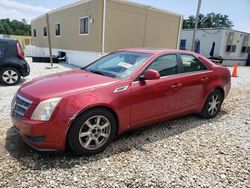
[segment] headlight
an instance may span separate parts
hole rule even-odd
[[[53,113],[55,109],[59,103],[61,99],[62,98],[53,98],[46,100],[39,103],[39,104],[34,111],[31,117],[32,120],[39,120],[46,121],[50,120],[51,116]]]

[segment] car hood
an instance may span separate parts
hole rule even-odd
[[[55,97],[62,97],[71,94],[81,92],[87,90],[94,89],[112,84],[121,81],[118,79],[104,76],[85,71],[86,70],[78,69],[76,70],[68,71],[60,73],[53,74],[46,76],[40,77],[23,84],[20,88],[18,92],[21,95],[30,99],[34,101],[39,101]]]

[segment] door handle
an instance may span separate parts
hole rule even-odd
[[[176,83],[178,84],[174,84],[170,87],[175,88],[177,88],[175,89],[182,87],[182,84],[180,83]]]
[[[210,79],[207,77],[205,77],[201,79],[201,82],[205,83],[206,82]]]

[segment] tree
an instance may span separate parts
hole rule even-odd
[[[11,21],[11,20],[7,18],[8,19],[0,19],[0,34],[15,35],[19,35],[30,36],[31,34],[31,27],[24,18],[22,21],[14,20]]]
[[[230,20],[228,15],[224,15],[220,13],[216,14],[212,12],[210,14],[209,12],[206,16],[202,14],[199,15],[198,28],[215,28],[219,27],[232,28],[233,26],[233,22]],[[195,16],[191,15],[186,19],[183,20],[183,29],[194,28],[195,22]]]

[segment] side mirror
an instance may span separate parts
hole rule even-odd
[[[158,71],[151,69],[150,69],[146,71],[144,75],[140,76],[140,79],[143,80],[155,80],[160,78],[160,73]]]

